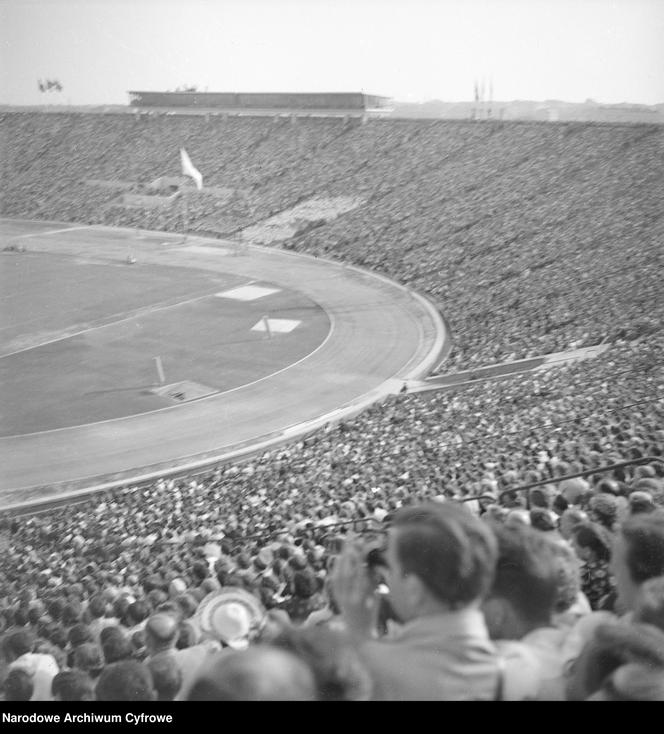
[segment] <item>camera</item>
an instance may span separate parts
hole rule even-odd
[[[373,548],[369,550],[366,556],[366,564],[370,569],[385,568],[387,567],[387,563],[385,559],[384,551],[380,548]]]

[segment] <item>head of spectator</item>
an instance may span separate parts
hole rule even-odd
[[[21,668],[14,668],[9,671],[4,682],[4,701],[30,701],[34,693],[34,685],[33,676],[27,671]]]
[[[95,643],[86,642],[82,644],[75,649],[73,657],[73,667],[87,674],[91,679],[96,680],[101,673],[105,665],[104,657],[101,648]]]
[[[188,593],[183,593],[176,596],[174,600],[180,611],[181,617],[184,620],[188,619],[194,615],[198,607],[198,603],[192,595]]]
[[[634,615],[633,619],[636,622],[647,624],[657,627],[664,632],[664,576],[659,576],[648,580],[643,583],[640,588],[635,602]]]
[[[629,624],[603,623],[595,629],[594,634],[572,666],[567,684],[567,700],[664,700],[664,633],[658,628],[648,624],[636,623]]]
[[[186,593],[187,589],[187,584],[182,578],[178,577],[172,580],[169,584],[168,591],[169,596],[171,599],[175,599],[179,596]]]
[[[599,480],[594,489],[597,494],[608,494],[616,496],[619,496],[621,493],[620,487],[616,481],[608,477],[604,477]]]
[[[71,648],[73,651],[77,647],[87,642],[93,642],[93,635],[88,625],[81,623],[77,623],[70,628],[68,635],[68,641]]]
[[[124,595],[120,595],[113,600],[113,616],[122,624],[128,625],[128,610],[132,602],[128,596]]]
[[[95,701],[95,689],[93,680],[87,674],[81,670],[66,670],[58,673],[52,680],[52,693],[54,700],[59,701],[75,702],[82,701]]]
[[[132,651],[132,658],[136,660],[143,661],[148,656],[147,645],[147,637],[144,629],[139,629],[130,634],[130,643]]]
[[[166,592],[159,588],[154,588],[148,593],[146,598],[150,605],[151,609],[155,610],[162,604],[168,601],[168,596]]]
[[[77,598],[73,598],[64,605],[62,612],[62,622],[66,627],[70,627],[80,622],[83,614],[83,610],[80,602]]]
[[[66,601],[61,597],[57,597],[48,604],[48,613],[54,622],[61,622],[64,608]]]
[[[505,523],[510,512],[508,509],[496,504],[490,504],[486,509],[486,510],[482,517],[483,520],[496,524],[503,524]]]
[[[629,508],[629,514],[634,515],[642,513],[645,514],[655,511],[657,508],[652,496],[648,491],[637,490],[630,493],[628,498]]]
[[[562,537],[567,540],[571,539],[572,530],[576,525],[588,521],[588,517],[585,512],[576,507],[570,507],[564,511],[559,520],[559,531]]]
[[[54,645],[63,650],[67,647],[68,639],[67,630],[62,625],[54,624],[48,628],[47,635],[47,639]]]
[[[530,490],[528,494],[531,508],[536,508],[551,509],[555,494],[551,490],[551,489],[545,486],[539,486],[541,487],[536,487]]]
[[[152,675],[153,683],[157,696],[157,700],[162,701],[172,701],[178,693],[182,685],[183,678],[180,666],[175,656],[168,654],[158,654],[145,661]]]
[[[368,700],[371,694],[372,682],[369,674],[357,653],[347,637],[339,632],[323,626],[316,627],[287,628],[271,642],[276,647],[288,651],[302,660],[311,670],[315,678],[317,691],[317,699],[325,701],[360,700]]]
[[[557,516],[552,511],[542,507],[536,507],[530,510],[530,523],[533,528],[542,532],[550,533],[557,531]]]
[[[145,628],[147,654],[151,657],[159,653],[169,651],[175,649],[176,644],[179,634],[179,627],[178,622],[175,616],[164,612],[160,612],[151,616],[147,621]]]
[[[209,577],[210,573],[209,565],[205,562],[200,560],[193,563],[191,570],[191,575],[193,579],[196,586],[199,586],[205,579]]]
[[[199,673],[187,697],[188,701],[263,701],[316,700],[316,682],[313,674],[307,665],[293,654],[265,645],[260,645],[243,651],[227,651],[215,654]]]
[[[619,504],[617,498],[610,494],[602,493],[593,496],[590,500],[588,514],[591,519],[611,531],[614,527],[618,518]]]
[[[28,629],[21,629],[7,634],[2,641],[3,651],[6,659],[10,663],[24,655],[32,652],[35,640],[33,635]]]
[[[107,604],[106,600],[102,594],[97,594],[89,600],[86,612],[90,622],[103,618],[105,616],[107,608]]]
[[[102,673],[96,685],[95,692],[98,701],[113,701],[142,702],[156,700],[156,696],[150,671],[148,667],[136,661],[130,660],[124,660],[107,666]]]
[[[100,635],[100,641],[105,661],[108,664],[130,659],[132,655],[132,650],[130,642],[125,632],[118,627],[110,626],[103,629]]]
[[[513,509],[509,511],[504,523],[506,527],[514,529],[521,527],[530,527],[531,523],[529,511],[524,509]]]
[[[558,490],[570,506],[579,506],[583,504],[589,491],[589,486],[587,481],[579,477],[575,477],[561,481],[558,486]]]
[[[652,513],[635,515],[626,520],[620,527],[614,540],[611,565],[616,584],[618,597],[617,605],[620,610],[626,612],[632,610],[642,584],[650,579],[664,575],[664,510],[658,510]]]
[[[635,467],[634,472],[634,478],[637,480],[644,478],[653,478],[657,476],[656,473],[655,468],[648,464],[642,464]]]
[[[659,478],[641,478],[633,483],[630,489],[631,492],[638,491],[643,491],[649,493],[652,497],[653,501],[657,507],[664,507],[664,481],[658,477]]]
[[[560,516],[568,509],[570,508],[570,506],[566,499],[560,493],[555,496],[552,504],[552,508],[555,513]]]
[[[490,588],[493,577],[497,548],[493,530],[464,507],[453,503],[432,504],[403,508],[396,513],[389,532],[386,557],[388,582],[391,603],[398,617],[405,622],[434,613],[444,613],[478,606]]]
[[[29,626],[36,627],[40,619],[42,618],[46,611],[45,606],[41,600],[37,600],[33,601],[27,612],[27,619]]]
[[[526,526],[510,528],[500,528],[496,530],[498,545],[498,558],[494,580],[488,596],[482,604],[490,635],[494,639],[520,639],[534,629],[551,626],[558,599],[559,567],[551,547],[553,542],[544,534]]]
[[[150,616],[150,608],[148,602],[141,600],[137,600],[130,604],[126,613],[128,624],[131,628],[137,626],[143,623]]]
[[[572,530],[571,539],[577,555],[581,560],[588,562],[609,562],[611,555],[611,536],[605,528],[596,523],[589,522],[576,525]]]
[[[568,543],[554,541],[549,535],[552,540],[550,548],[557,567],[557,597],[555,607],[554,624],[559,625],[564,624],[566,617],[573,614],[575,607],[579,606],[580,600],[583,596],[581,592],[581,580],[578,557]],[[587,606],[587,601],[583,600]]]

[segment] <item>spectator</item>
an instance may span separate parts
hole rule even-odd
[[[161,653],[150,657],[146,662],[152,676],[154,688],[157,695],[157,700],[162,701],[170,701],[174,700],[182,686],[183,679],[182,672],[174,655]]]
[[[402,509],[395,517],[390,531],[386,557],[386,574],[392,606],[405,624],[398,641],[371,641],[372,621],[369,601],[376,598],[364,565],[364,552],[361,544],[349,544],[336,566],[334,592],[349,632],[357,639],[360,653],[374,681],[373,699],[384,700],[429,699],[495,699],[500,687],[498,656],[489,638],[479,605],[492,583],[496,556],[496,541],[489,527],[461,507],[446,503]]]
[[[9,671],[4,683],[4,701],[30,701],[34,693],[34,687],[33,676],[28,672],[21,668],[14,668]]]
[[[595,523],[582,523],[573,527],[571,537],[576,554],[582,562],[581,581],[581,588],[593,610],[602,609],[602,603],[614,592],[613,578],[609,568],[609,564],[611,556],[611,536],[602,526]]]
[[[571,507],[563,512],[559,521],[559,530],[561,535],[564,539],[569,541],[572,536],[572,530],[577,525],[588,521],[588,517],[586,513],[574,507]]]
[[[547,535],[527,527],[497,529],[498,559],[493,584],[483,608],[491,638],[496,640],[501,655],[514,667],[521,665],[525,666],[525,674],[531,680],[524,696],[540,700],[564,700],[563,660],[561,656],[561,645],[566,632],[554,626],[554,615],[559,608],[560,569],[555,542]],[[524,672],[508,670],[507,687],[510,691],[516,684],[511,683],[509,672],[514,679]]]
[[[97,701],[118,701],[135,702],[156,700],[156,696],[151,675],[149,669],[137,661],[124,660],[106,666],[97,683],[95,690]]]
[[[613,531],[618,517],[619,504],[617,500],[613,495],[602,493],[591,498],[589,505],[589,517],[609,531]]]
[[[85,673],[89,676],[93,683],[96,683],[104,668],[105,664],[105,660],[102,651],[98,645],[93,643],[84,643],[75,649],[73,657],[73,667],[78,670]]]
[[[315,700],[316,686],[313,674],[305,664],[292,654],[266,646],[259,646],[245,651],[225,651],[214,656],[199,673],[188,695],[188,701],[262,701]]]
[[[79,701],[95,701],[95,688],[94,683],[90,677],[81,670],[69,670],[67,671],[62,671],[53,678],[52,685],[52,696],[55,701],[80,702]]]
[[[651,700],[664,701],[664,633],[656,627],[645,624],[622,625],[622,624],[599,624],[590,641],[585,647],[575,664],[567,686],[567,696],[569,700]]]
[[[640,587],[637,599],[635,600],[634,621],[655,626],[664,632],[664,576],[660,576],[645,581]]]
[[[147,602],[138,600],[130,604],[127,610],[127,618],[130,636],[135,632],[143,629],[150,614],[150,609]]]
[[[622,525],[616,538],[611,563],[617,587],[619,609],[626,611],[632,610],[643,583],[651,579],[664,575],[664,511],[659,510],[650,514],[633,516]]]
[[[132,647],[124,631],[118,627],[105,627],[100,634],[101,645],[106,665],[130,659],[132,655]]]
[[[292,653],[302,660],[312,671],[316,680],[317,700],[328,701],[357,700],[368,700],[371,694],[372,684],[370,676],[348,639],[341,633],[325,627],[292,628],[285,631],[272,642],[274,646]]]
[[[162,612],[152,615],[147,621],[145,627],[147,656],[148,654],[148,660],[164,652],[174,652],[179,633],[179,628],[177,620],[174,616]]]
[[[5,635],[3,642],[4,654],[9,663],[9,670],[21,669],[30,676],[34,686],[31,701],[46,701],[51,700],[51,683],[53,678],[58,672],[58,665],[51,654],[33,653],[34,640],[32,634],[26,630],[18,631]]]
[[[636,515],[626,520],[620,528],[614,540],[610,567],[616,584],[617,596],[615,608],[617,613],[622,614],[621,623],[628,625],[632,623],[636,604],[639,599],[643,584],[649,580],[664,575],[664,511],[658,510],[652,513]],[[565,658],[571,663],[578,657],[586,644],[592,641],[595,629],[601,624],[616,622],[616,617],[608,612],[598,611],[579,621],[568,637],[565,643]]]
[[[90,599],[87,608],[86,612],[88,619],[88,624],[93,640],[98,643],[101,630],[105,627],[117,624],[117,620],[111,619],[106,617],[107,603],[102,594],[97,594]]]
[[[653,512],[657,509],[657,505],[654,503],[652,495],[648,492],[636,490],[630,493],[628,500],[629,504],[629,515],[635,515],[641,513],[645,514]]]

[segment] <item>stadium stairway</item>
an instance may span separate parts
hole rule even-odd
[[[548,354],[536,357],[500,363],[444,375],[436,375],[420,381],[413,380],[405,383],[402,392],[414,393],[435,390],[452,389],[491,379],[497,379],[531,371],[547,369],[557,366],[596,357],[605,352],[611,346],[607,343],[594,346],[561,352]]]

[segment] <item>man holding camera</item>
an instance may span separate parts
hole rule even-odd
[[[492,700],[502,697],[503,675],[496,651],[489,637],[480,605],[492,582],[497,554],[497,544],[491,529],[462,506],[451,503],[433,504],[404,508],[396,514],[389,530],[381,571],[389,592],[389,600],[403,627],[392,639],[375,640],[375,619],[377,607],[376,578],[372,564],[367,562],[367,547],[360,539],[350,538],[335,567],[333,582],[334,593],[349,633],[353,636],[374,682],[373,700]]]

